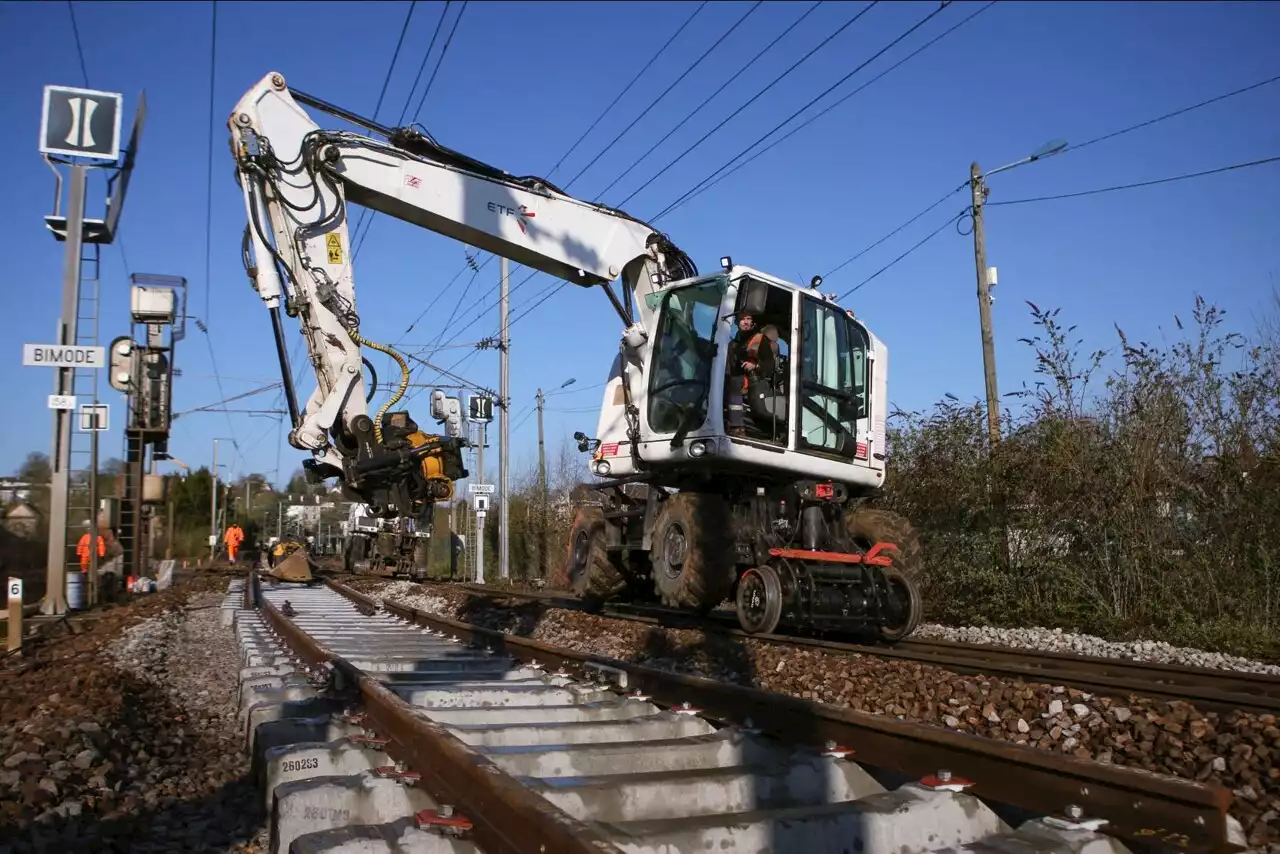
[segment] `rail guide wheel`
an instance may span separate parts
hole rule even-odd
[[[739,580],[736,598],[736,609],[739,622],[743,630],[750,634],[769,634],[775,631],[781,618],[783,605],[781,583],[775,568],[766,565],[747,570]]]
[[[889,568],[884,571],[884,580],[888,589],[888,600],[882,609],[879,630],[881,639],[891,644],[910,636],[919,625],[923,616],[923,601],[918,585],[912,577],[894,568]]]

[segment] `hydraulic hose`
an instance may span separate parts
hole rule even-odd
[[[395,360],[401,369],[401,381],[399,387],[391,398],[383,404],[375,416],[373,425],[374,435],[380,446],[383,442],[382,423],[382,418],[389,409],[404,396],[410,381],[410,371],[406,361],[403,356],[389,346],[383,345],[369,340],[360,335],[357,331],[349,330],[349,335],[355,342],[386,354]]]

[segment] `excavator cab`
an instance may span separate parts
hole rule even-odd
[[[632,366],[619,358],[607,387],[597,435],[600,439],[590,470],[598,476],[624,476],[642,471],[710,469],[731,473],[828,479],[846,483],[859,492],[877,490],[883,483],[887,348],[831,296],[741,266],[727,266],[721,273],[673,283],[644,297],[653,317],[652,332]],[[744,431],[728,430],[736,383],[742,385]],[[729,363],[746,348],[750,370]],[[748,315],[754,324],[747,330],[739,322]],[[634,451],[630,441],[637,433],[640,440]],[[626,403],[635,406],[628,419]]]
[[[578,508],[565,569],[569,584],[580,597],[596,599],[653,588],[653,596],[668,605],[707,612],[732,599],[744,631],[769,634],[779,625],[870,634],[890,643],[910,635],[922,616],[920,539],[907,520],[867,502],[884,483],[888,348],[833,297],[724,260],[721,273],[673,282],[643,297],[647,335],[626,337],[606,389],[596,443],[580,440],[580,447],[595,449],[590,465],[600,502]],[[729,430],[731,409],[741,401],[742,429]]]

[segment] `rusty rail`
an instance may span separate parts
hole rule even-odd
[[[554,807],[438,725],[415,712],[411,706],[355,666],[320,645],[258,592],[256,572],[250,583],[265,621],[278,632],[288,646],[308,664],[331,666],[342,689],[350,693],[363,712],[366,727],[388,740],[387,753],[421,775],[419,784],[439,803],[452,804],[472,822],[472,836],[478,848],[489,854],[622,854],[609,840],[594,829]],[[376,604],[357,593],[353,598],[366,614],[376,609]]]
[[[973,782],[972,793],[991,801],[1042,814],[1061,816],[1069,804],[1082,807],[1088,817],[1106,819],[1109,833],[1143,846],[1157,844],[1185,850],[1230,851],[1239,849],[1229,842],[1227,815],[1233,795],[1225,788],[1055,754],[1029,747],[835,707],[711,680],[669,673],[610,658],[555,647],[430,614],[384,599],[381,606],[390,614],[520,659],[575,668],[596,664],[627,673],[628,687],[637,687],[660,704],[675,708],[687,702],[713,720],[749,726],[797,744],[831,741],[852,749],[857,762],[921,779],[944,768]],[[367,611],[378,608],[376,600],[331,580],[329,586]]]
[[[1068,684],[1078,689],[1124,700],[1131,694],[1160,700],[1190,702],[1201,710],[1225,714],[1237,711],[1259,714],[1280,714],[1280,676],[1097,657],[1076,654],[932,640],[903,640],[892,647],[786,634],[751,635],[736,628],[736,618],[716,614],[703,619],[694,614],[660,606],[609,603],[600,616],[678,628],[693,628],[733,637],[771,643],[918,662],[965,674],[983,674],[1045,683]],[[579,601],[554,592],[497,590],[469,584],[426,582],[482,596],[544,602],[547,606],[592,613],[592,609]]]

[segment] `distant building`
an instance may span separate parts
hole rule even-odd
[[[10,477],[0,477],[0,504],[6,504],[17,501],[26,501],[30,499],[32,491],[37,485]]]
[[[38,509],[27,503],[21,501],[4,512],[3,525],[5,529],[16,536],[27,537],[35,536],[38,530],[40,515]]]

